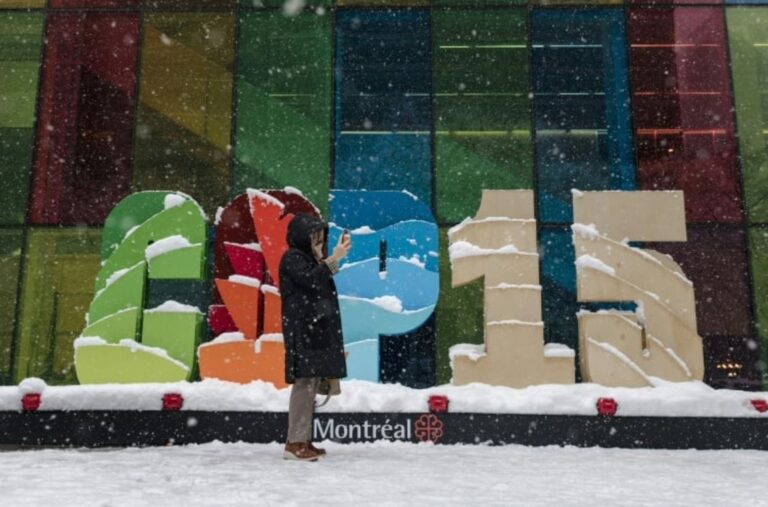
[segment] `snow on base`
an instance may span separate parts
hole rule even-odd
[[[177,250],[188,248],[196,245],[191,244],[186,238],[180,235],[175,235],[163,238],[147,246],[145,250],[145,256],[147,260],[150,260],[161,255]]]
[[[511,244],[505,246],[498,249],[486,249],[465,241],[458,241],[449,245],[449,257],[451,261],[466,257],[503,254],[511,254],[538,255],[532,253],[520,252],[516,246]]]
[[[449,349],[449,356],[452,368],[455,358],[460,356],[469,358],[470,360],[475,361],[486,355],[485,345],[479,344],[468,344],[464,343],[451,346]]]
[[[75,349],[82,347],[104,345],[108,344],[103,338],[95,336],[82,336],[75,339],[73,345]]]
[[[173,300],[169,300],[156,307],[151,309],[145,310],[144,313],[196,313],[201,314],[203,313],[198,307],[181,303]]]
[[[379,384],[356,380],[342,381],[342,392],[320,410],[326,412],[383,412],[424,413],[427,409],[429,395],[445,395],[450,399],[450,412],[596,415],[595,401],[601,397],[614,398],[618,404],[618,416],[767,417],[768,413],[760,414],[750,404],[751,399],[766,399],[767,394],[730,390],[716,390],[700,382],[673,383],[656,380],[657,387],[639,388],[610,388],[594,384],[542,385],[519,389],[481,384],[471,384],[463,386],[443,385],[421,390],[394,384]],[[160,410],[164,393],[180,393],[184,398],[183,410],[287,412],[290,389],[277,390],[272,384],[258,381],[243,385],[211,379],[193,383],[45,386],[40,410]],[[17,386],[0,386],[0,410],[19,410],[21,394]]]
[[[260,280],[256,278],[250,277],[243,275],[239,275],[236,274],[228,276],[229,281],[249,286],[256,288],[260,288],[261,284]]]
[[[600,238],[600,234],[595,225],[596,224],[587,224],[575,223],[571,225],[572,233],[580,235],[583,239],[595,240]]]
[[[164,209],[168,209],[179,206],[183,205],[186,200],[184,196],[179,194],[172,193],[166,195],[164,199]]]
[[[250,203],[255,199],[258,199],[264,202],[282,209],[286,207],[281,201],[265,192],[258,190],[249,188],[247,191]]]
[[[602,261],[592,256],[588,255],[581,255],[576,259],[575,264],[578,269],[582,269],[586,267],[600,271],[615,277],[616,270],[608,265]]]
[[[461,222],[448,230],[448,235],[449,237],[460,231],[470,225],[479,223],[496,222],[496,223],[503,222],[528,223],[535,222],[535,219],[528,219],[505,217],[496,217],[474,218],[467,217]]]
[[[563,344],[555,343],[548,343],[544,345],[544,356],[548,358],[575,358],[575,351],[567,346]]]
[[[246,339],[245,335],[241,332],[226,332],[221,334],[212,340],[211,341],[200,344],[199,348],[226,343],[239,342],[245,341]]]

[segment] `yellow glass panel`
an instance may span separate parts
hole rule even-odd
[[[0,8],[5,9],[10,9],[17,8],[21,9],[26,8],[40,8],[45,7],[46,0],[0,0]]]

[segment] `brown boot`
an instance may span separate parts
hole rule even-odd
[[[327,453],[325,449],[315,447],[311,441],[307,443],[308,447],[313,451],[319,455],[317,456],[325,456]]]
[[[305,442],[300,442],[296,443],[287,443],[284,449],[283,458],[287,460],[310,461],[317,461],[319,457],[318,453],[311,449],[309,445]]]

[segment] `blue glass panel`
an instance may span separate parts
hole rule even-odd
[[[336,19],[336,81],[335,166],[335,189],[408,190],[427,203],[431,203],[431,42],[428,13],[424,11],[376,11],[346,10],[338,13]]]
[[[536,164],[538,175],[538,212],[540,221],[548,223],[569,223],[572,218],[570,190],[633,189],[635,185],[635,171],[633,161],[625,25],[622,10],[592,9],[558,9],[554,10],[534,10],[531,19],[533,62],[534,113],[536,136]]]
[[[570,228],[544,228],[539,231],[539,251],[540,255],[543,315],[546,342],[563,343],[577,351],[578,342],[578,330],[576,316],[579,306],[576,300],[576,286],[575,255]]]

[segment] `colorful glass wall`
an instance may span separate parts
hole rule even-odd
[[[421,386],[451,379],[447,348],[458,342],[482,342],[482,282],[453,289],[447,253],[447,229],[475,213],[483,189],[531,189],[535,190],[546,340],[577,345],[575,275],[571,236],[571,190],[685,190],[688,242],[645,245],[674,256],[695,284],[699,330],[705,341],[707,381],[718,386],[761,387],[768,353],[768,58],[768,6],[765,1],[583,0],[323,0],[300,5],[280,0],[0,0],[0,382],[11,383],[35,374],[53,383],[74,383],[71,343],[82,327],[98,264],[99,236],[107,213],[127,194],[146,189],[181,190],[199,200],[209,217],[248,187],[301,189],[326,215],[330,189],[405,190],[429,206],[440,227],[440,298],[433,317],[411,334],[381,340],[382,380]]]

